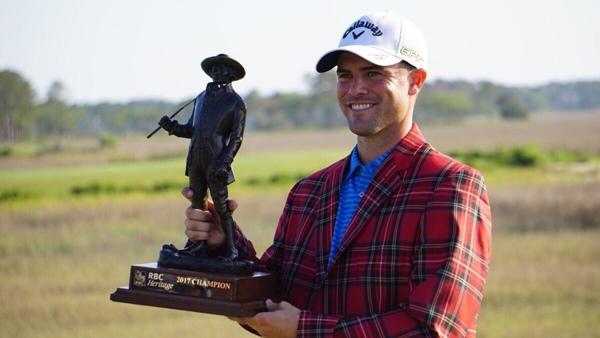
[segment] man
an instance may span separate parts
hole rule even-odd
[[[357,145],[349,156],[299,181],[290,192],[271,245],[258,261],[259,270],[276,274],[281,303],[267,302],[268,311],[249,318],[233,318],[240,324],[249,326],[264,336],[357,337],[455,337],[474,336],[491,254],[491,216],[487,193],[482,176],[476,171],[440,153],[427,143],[412,118],[416,98],[426,79],[427,48],[423,36],[411,22],[390,12],[378,12],[361,17],[345,30],[338,47],[322,56],[316,66],[318,72],[325,72],[337,66],[339,104],[351,131],[357,135]],[[219,220],[208,212],[187,208],[186,235],[193,240],[207,240],[210,247],[216,248],[220,245]],[[236,227],[236,244],[242,257],[255,257],[255,252],[251,244]],[[182,193],[189,198],[192,192],[185,188]],[[229,207],[235,209],[235,201]]]
[[[188,122],[184,125],[180,125],[177,121],[172,121],[167,115],[161,118],[159,125],[172,135],[191,139],[187,160],[186,173],[189,177],[190,188],[194,191],[194,196],[191,200],[193,208],[207,210],[207,191],[210,191],[215,210],[219,215],[222,222],[222,230],[228,241],[225,257],[235,261],[238,255],[233,236],[234,222],[227,204],[228,196],[227,185],[234,181],[231,164],[242,143],[247,108],[245,102],[233,89],[231,82],[242,79],[245,75],[245,70],[241,64],[224,53],[213,57],[206,58],[201,64],[203,71],[212,78],[213,82],[207,84],[206,90],[200,93],[195,100],[192,114]],[[206,254],[205,241],[188,242],[186,248],[179,250],[179,254],[186,255],[201,256]]]

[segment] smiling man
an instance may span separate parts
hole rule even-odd
[[[347,120],[350,131],[357,136],[357,145],[347,157],[299,181],[289,194],[271,245],[259,260],[250,241],[236,228],[236,244],[241,258],[254,259],[259,269],[276,275],[280,302],[266,301],[269,311],[247,318],[232,318],[239,323],[251,327],[265,337],[438,337],[474,337],[491,255],[491,214],[484,180],[479,172],[441,153],[428,143],[413,120],[413,110],[426,78],[427,47],[422,34],[409,20],[389,12],[378,12],[363,16],[345,29],[338,47],[321,56],[316,67],[318,72],[326,72],[336,67],[338,81],[337,94],[341,110]],[[187,208],[186,233],[191,240],[204,240],[217,251],[222,246],[221,225],[214,212]],[[183,189],[184,196],[191,198],[191,190]],[[237,204],[230,200],[229,207],[234,210]]]

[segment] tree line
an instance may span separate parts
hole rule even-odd
[[[13,70],[0,71],[0,139],[6,142],[16,142],[22,140],[36,140],[53,137],[72,137],[86,135],[131,135],[147,133],[155,128],[161,115],[169,115],[190,99],[180,102],[169,102],[158,100],[133,101],[126,103],[69,104],[64,96],[65,86],[59,81],[51,85],[44,100],[36,104],[36,94],[27,80]],[[437,80],[425,84],[415,108],[415,120],[420,123],[455,123],[470,117],[478,116],[491,119],[525,119],[532,113],[543,111],[570,112],[600,109],[600,81],[583,81],[564,83],[552,83],[535,87],[506,87],[487,81],[478,82]],[[336,96],[336,79],[334,74],[326,73],[307,76],[306,81],[310,90],[306,93],[277,93],[267,96],[260,95],[256,90],[244,95],[248,105],[248,111],[246,128],[252,130],[272,130],[309,128],[314,129],[327,129],[345,126],[346,122],[338,106]],[[191,112],[191,106],[179,114],[179,121],[185,121]]]

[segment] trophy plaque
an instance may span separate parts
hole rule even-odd
[[[235,181],[231,164],[242,143],[247,108],[246,103],[233,89],[231,82],[245,77],[245,70],[241,64],[226,54],[219,54],[201,61],[202,70],[213,79],[198,96],[170,116],[163,116],[154,131],[147,136],[149,138],[162,128],[171,135],[190,139],[185,173],[189,178],[189,187],[194,193],[191,199],[193,209],[208,210],[208,195],[212,196],[213,210],[220,222],[213,224],[213,230],[219,227],[225,235],[224,251],[214,252],[206,240],[198,241],[189,240],[184,248],[180,250],[173,245],[163,245],[156,263],[131,265],[129,285],[118,288],[110,297],[112,301],[159,307],[192,311],[237,317],[251,316],[266,309],[265,300],[277,298],[275,276],[255,270],[253,258],[239,256],[234,237],[236,226],[228,205],[228,185]],[[188,123],[182,124],[172,118],[190,103],[194,103]]]
[[[241,317],[252,316],[259,312],[266,311],[265,299],[276,299],[274,275],[255,271],[252,275],[245,276],[226,274],[208,273],[186,270],[161,267],[154,263],[131,265],[129,285],[117,289],[110,297],[112,301],[190,311],[235,317]]]

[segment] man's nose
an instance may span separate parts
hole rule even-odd
[[[367,86],[364,80],[361,76],[356,76],[352,78],[352,81],[349,88],[349,93],[353,96],[358,96],[363,95],[367,93]]]

